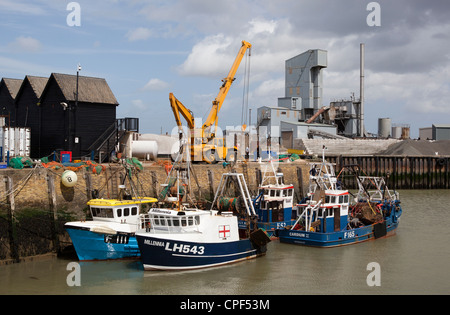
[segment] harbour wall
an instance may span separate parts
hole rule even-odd
[[[360,156],[356,157],[350,156],[328,156],[327,160],[336,164],[336,174],[341,173],[340,178],[346,188],[351,189],[357,188],[357,184],[355,178],[351,173],[346,166],[355,165],[359,165],[360,169],[359,175],[364,176],[378,176],[385,177],[387,185],[391,189],[450,189],[450,158],[439,156],[390,156]]]

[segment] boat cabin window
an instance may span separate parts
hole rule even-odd
[[[123,214],[124,218],[126,216],[130,216],[130,208],[126,208],[122,209],[123,208],[118,208],[117,210],[116,208],[116,213],[117,217],[122,217]],[[138,207],[132,207],[131,210],[131,215],[134,216],[138,214]]]
[[[94,217],[107,218],[113,218],[113,209],[111,208],[101,208],[93,207],[91,208],[92,212],[92,216]]]
[[[276,196],[279,197],[282,195],[281,192],[281,190],[277,190],[276,192]]]
[[[293,189],[289,189],[288,192],[288,196],[292,196],[293,194]]]
[[[345,196],[341,195],[339,197],[339,202],[341,205],[344,201],[344,197]]]
[[[200,222],[200,218],[199,216],[191,217],[193,216],[179,218],[179,217],[174,218],[170,217],[162,216],[154,216],[153,219],[153,223],[157,226],[172,226],[176,227],[183,226],[183,227],[187,226],[191,226],[198,225]],[[180,222],[181,219],[181,224]]]
[[[275,195],[275,190],[270,190],[269,192],[271,197],[274,197]]]

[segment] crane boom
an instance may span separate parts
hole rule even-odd
[[[203,126],[203,130],[211,126],[215,123],[217,124],[218,114],[225,99],[232,83],[235,79],[235,75],[244,56],[247,49],[250,49],[252,45],[246,41],[242,41],[242,45],[232,66],[226,78],[222,79],[223,83],[217,96],[213,102],[211,110]]]

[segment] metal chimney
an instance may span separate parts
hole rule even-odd
[[[364,43],[361,43],[360,46],[360,126],[359,135],[364,138]]]

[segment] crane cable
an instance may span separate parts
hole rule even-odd
[[[249,85],[250,83],[250,63],[251,49],[249,49],[247,55],[246,53],[245,63],[244,84],[243,93],[242,108],[241,121],[241,125],[247,125],[247,121],[250,117],[247,116],[248,108]]]

